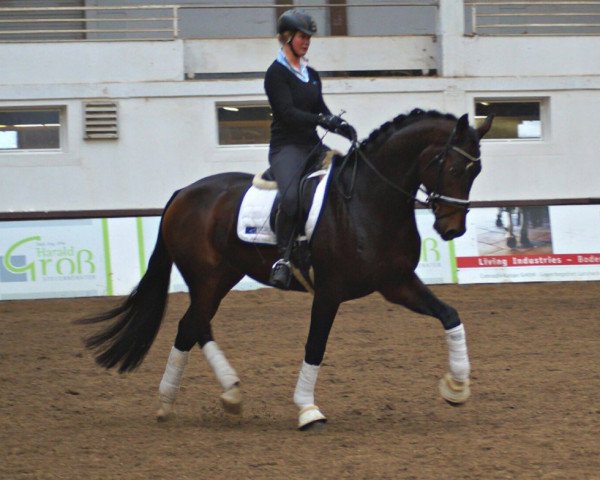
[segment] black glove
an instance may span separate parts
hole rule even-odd
[[[355,140],[357,135],[355,129],[351,125],[344,121],[341,117],[331,114],[327,115],[323,114],[319,114],[318,126],[319,125],[326,129],[342,136],[346,138],[351,141]]]
[[[353,126],[345,122],[343,122],[334,132],[344,137],[352,142],[357,139],[357,134]]]
[[[341,117],[331,114],[318,114],[318,125],[330,131],[335,132],[337,128],[338,128],[345,122]]]

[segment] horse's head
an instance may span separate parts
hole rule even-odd
[[[491,128],[493,117],[489,116],[479,128],[470,128],[468,121],[468,115],[464,114],[458,121],[444,144],[432,145],[423,151],[420,160],[420,171],[421,181],[428,193],[428,202],[431,206],[435,217],[434,228],[444,240],[449,240],[459,237],[466,232],[466,215],[469,205],[469,194],[474,180],[481,170],[479,141]]]

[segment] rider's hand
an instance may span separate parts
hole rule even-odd
[[[345,122],[343,122],[339,127],[335,129],[334,133],[336,133],[344,137],[352,142],[356,140],[357,138],[357,134],[353,126]]]
[[[330,131],[335,132],[341,125],[345,123],[341,117],[331,114],[318,114],[318,125]]]
[[[340,135],[346,138],[351,141],[356,140],[356,132],[354,128],[340,117],[332,114],[327,115],[325,114],[319,114],[318,124],[324,128],[335,133]]]

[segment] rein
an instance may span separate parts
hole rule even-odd
[[[375,173],[378,178],[391,188],[407,197],[409,201],[412,200],[426,207],[430,207],[436,203],[442,203],[463,208],[467,211],[470,205],[470,201],[444,195],[437,193],[441,184],[443,171],[442,167],[445,160],[450,151],[453,150],[472,163],[479,162],[481,158],[474,157],[465,151],[451,144],[455,134],[455,128],[451,133],[443,149],[431,159],[425,168],[425,171],[437,162],[439,165],[438,179],[436,188],[430,191],[420,186],[418,190],[428,195],[425,201],[419,199],[414,195],[390,180],[384,175],[380,171],[369,159],[360,148],[356,139],[353,140],[350,150],[346,155],[336,177],[337,183],[340,186],[339,177],[346,166],[352,155],[355,159],[358,154],[367,166]],[[345,192],[339,187],[340,192],[346,200],[350,200],[355,186],[357,163],[356,161],[354,165],[349,189]]]

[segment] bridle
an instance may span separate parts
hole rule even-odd
[[[449,205],[461,207],[468,211],[470,205],[470,201],[440,194],[438,191],[440,190],[443,178],[443,165],[450,152],[454,151],[470,162],[467,166],[466,170],[470,169],[474,165],[481,161],[481,157],[474,157],[467,152],[456,146],[451,144],[456,132],[456,128],[454,128],[449,137],[443,149],[431,159],[423,171],[425,171],[437,162],[438,166],[438,176],[435,188],[429,191],[421,186],[419,190],[425,193],[427,197],[424,203],[427,206],[433,206],[437,203],[443,203]]]
[[[343,170],[349,158],[354,154],[359,154],[366,166],[370,168],[376,175],[381,180],[391,188],[407,197],[410,201],[414,201],[424,206],[433,208],[436,204],[441,203],[462,208],[468,212],[470,205],[470,201],[449,196],[438,193],[442,183],[443,177],[443,165],[450,152],[454,151],[470,162],[466,168],[467,170],[481,161],[481,157],[475,157],[458,147],[451,144],[455,136],[456,130],[456,126],[451,133],[444,147],[429,161],[424,169],[424,172],[437,163],[438,167],[438,176],[435,189],[429,190],[420,185],[419,190],[428,196],[424,201],[418,198],[386,177],[369,159],[360,148],[357,138],[353,138],[351,147],[342,164],[340,171]],[[355,161],[350,188],[348,192],[342,192],[342,194],[347,200],[351,198],[356,176],[356,163]],[[451,213],[444,216],[453,215]]]

